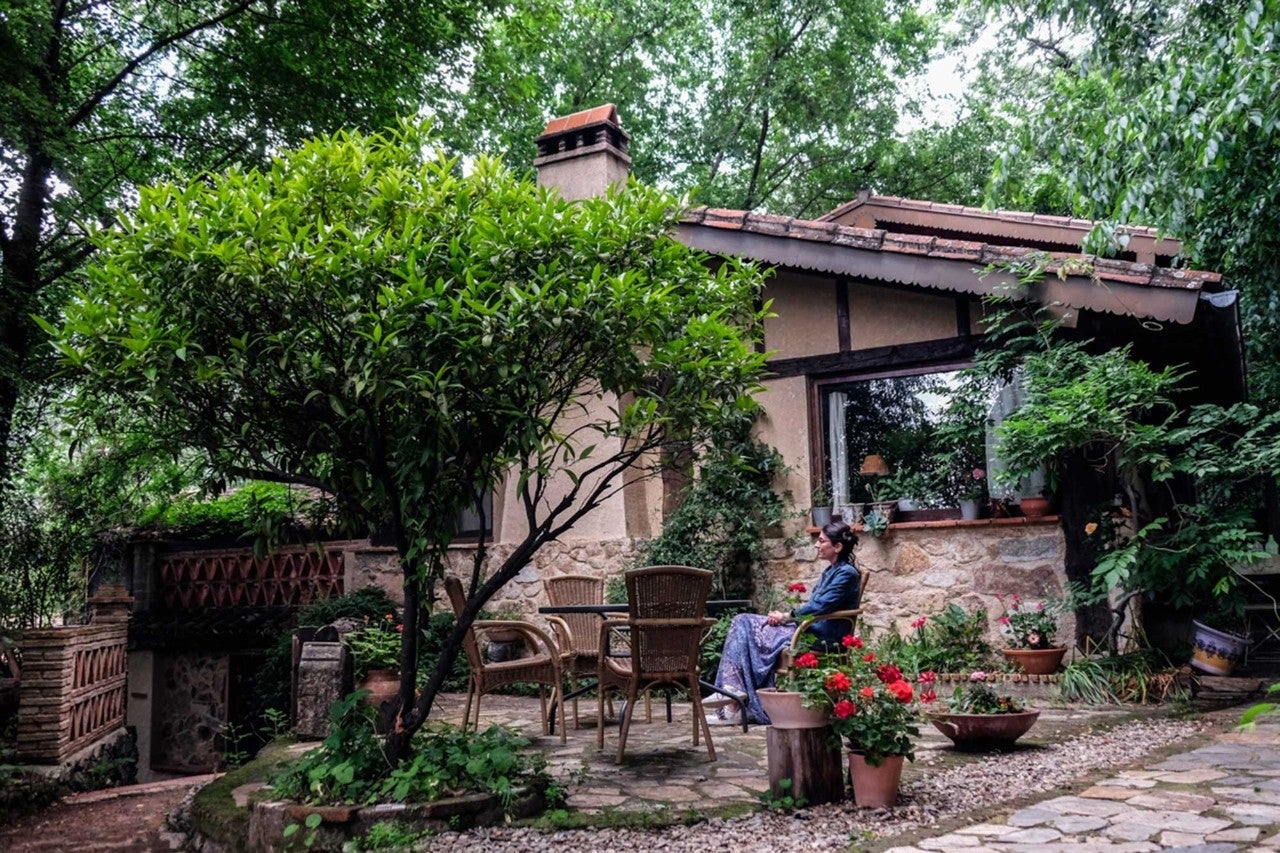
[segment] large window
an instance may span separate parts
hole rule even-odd
[[[1000,467],[994,453],[994,426],[1020,403],[1016,384],[987,390],[961,384],[959,365],[947,365],[924,371],[884,373],[817,381],[816,385],[823,454],[815,472],[836,507],[857,506],[875,500],[907,499],[916,501],[921,508],[952,507],[967,499],[984,500],[991,492],[991,473]],[[999,497],[1012,496],[1041,488],[1039,483],[1025,483],[1018,488],[1001,490]]]

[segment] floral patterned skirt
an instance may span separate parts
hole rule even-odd
[[[757,689],[773,686],[774,672],[780,653],[788,647],[795,630],[795,625],[770,625],[766,616],[751,614],[739,614],[731,621],[715,682],[716,686],[742,692],[747,696],[747,711],[750,722],[765,725],[771,723],[757,696]]]

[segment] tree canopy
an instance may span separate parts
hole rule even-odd
[[[113,209],[133,202],[137,187],[159,178],[196,174],[235,162],[259,163],[273,148],[342,127],[379,128],[438,101],[449,89],[450,73],[478,28],[481,4],[467,0],[442,4],[420,0],[271,0],[161,0],[154,2],[69,3],[20,1],[0,3],[0,293],[0,486],[9,477],[10,427],[25,382],[37,390],[47,373],[29,316],[59,302],[62,291],[48,289],[80,266],[93,248],[85,240],[86,223],[110,221]]]
[[[653,472],[674,443],[693,449],[754,408],[748,396],[765,359],[753,346],[759,332],[759,273],[734,263],[711,265],[668,235],[681,208],[675,198],[637,186],[573,204],[481,157],[465,175],[418,127],[382,134],[338,133],[281,154],[267,169],[234,169],[182,186],[162,185],[142,191],[136,210],[94,236],[100,252],[53,334],[77,387],[76,409],[101,422],[123,412],[164,445],[199,451],[220,475],[307,484],[336,496],[352,523],[391,532],[402,560],[406,607],[400,746],[421,725],[460,645],[461,633],[486,601],[532,559],[533,553],[631,480]],[[478,554],[467,611],[415,708],[412,699],[418,635],[455,515],[506,477],[513,483],[528,532],[484,579]]]
[[[1255,0],[1111,3],[1100,0],[1075,0],[1065,3],[988,3],[1015,24],[1015,32],[1037,46],[1037,57],[1053,56],[1052,73],[1042,76],[1038,99],[1030,106],[1020,156],[1046,163],[1069,189],[1073,213],[1094,219],[1153,226],[1183,240],[1186,263],[1223,272],[1226,282],[1242,290],[1241,313],[1247,338],[1253,396],[1272,405],[1280,396],[1280,363],[1273,343],[1280,329],[1280,127],[1280,2]],[[1027,199],[1018,186],[1005,186],[1004,204],[1017,207]]]

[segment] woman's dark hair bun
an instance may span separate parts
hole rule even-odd
[[[823,526],[823,532],[831,543],[839,548],[842,556],[847,556],[852,549],[858,542],[858,538],[853,528],[842,520],[834,520]]]

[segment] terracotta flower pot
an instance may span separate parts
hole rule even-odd
[[[1005,657],[1025,673],[1035,675],[1046,675],[1056,672],[1067,650],[1066,646],[1046,649],[1007,649],[1003,650]]]
[[[888,756],[877,766],[869,765],[862,754],[857,752],[849,752],[849,768],[855,803],[858,807],[877,808],[889,808],[896,804],[904,761],[904,756]]]
[[[396,698],[399,688],[400,675],[396,669],[370,669],[363,680],[357,685],[357,689],[366,689],[370,691],[369,695],[363,700],[376,708],[381,706],[385,702]]]
[[[1026,497],[1021,498],[1019,505],[1024,516],[1031,517],[1041,517],[1047,515],[1050,507],[1050,499],[1040,496]]]
[[[1007,748],[1030,729],[1037,719],[1040,712],[1036,710],[1025,710],[1017,713],[995,714],[966,714],[943,712],[931,713],[927,715],[931,723],[952,741],[958,750],[971,751]]]
[[[757,695],[773,727],[780,729],[795,729],[822,728],[828,724],[828,716],[825,709],[813,709],[802,707],[803,694],[796,692],[782,691],[772,688],[757,690]]]

